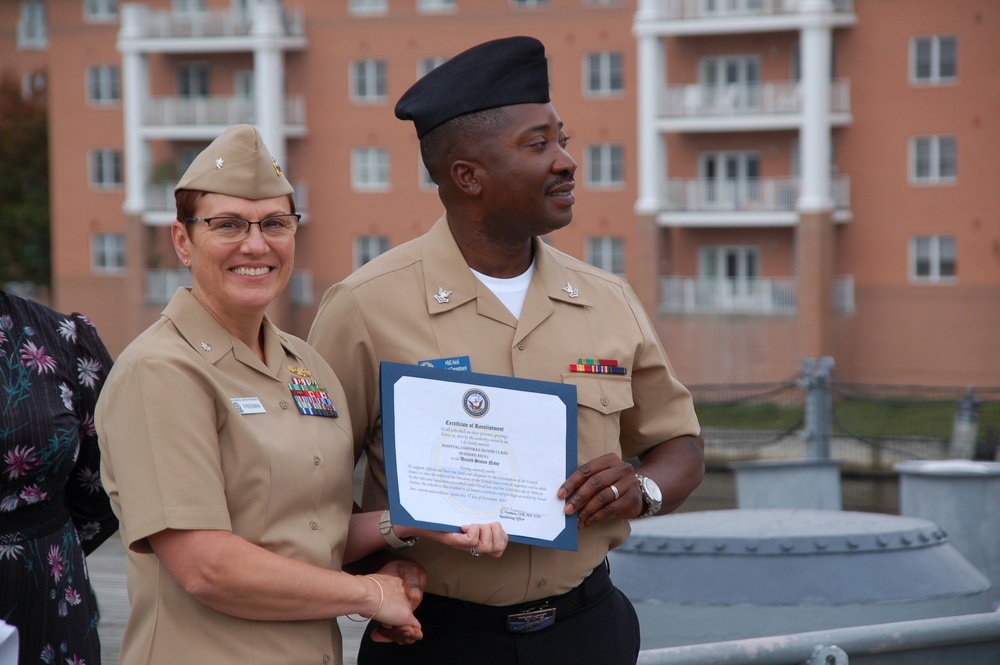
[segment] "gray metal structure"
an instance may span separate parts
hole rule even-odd
[[[684,513],[633,522],[632,537],[609,555],[613,580],[635,605],[642,628],[644,649],[680,646],[911,620],[992,612],[991,583],[949,544],[947,535],[931,521],[909,517],[823,510],[749,509]]]

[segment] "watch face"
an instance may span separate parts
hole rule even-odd
[[[643,478],[643,485],[651,500],[656,503],[660,503],[662,500],[662,494],[657,484],[649,478]]]

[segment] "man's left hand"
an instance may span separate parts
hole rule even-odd
[[[643,500],[633,466],[611,452],[583,464],[569,476],[557,493],[558,498],[566,499],[565,514],[570,515],[577,513],[580,527],[588,527],[607,518],[616,517],[627,519],[636,518],[642,512]]]

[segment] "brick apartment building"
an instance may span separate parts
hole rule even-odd
[[[0,66],[21,78],[25,94],[47,94],[50,117],[53,307],[89,314],[114,355],[156,317],[176,287],[189,281],[169,244],[173,184],[194,155],[231,123],[253,122],[292,181],[302,220],[293,282],[270,313],[279,326],[304,337],[324,289],[373,256],[425,231],[442,209],[422,166],[412,126],[394,119],[392,105],[417,77],[451,55],[485,39],[515,34],[538,36],[549,52],[553,98],[579,165],[574,223],[549,237],[554,246],[628,278],[654,318],[681,379],[690,384],[768,382],[792,376],[804,357],[833,356],[837,379],[870,383],[957,386],[1000,386],[1000,184],[994,151],[1000,151],[1000,4],[993,0],[154,0],[13,0],[0,3]]]

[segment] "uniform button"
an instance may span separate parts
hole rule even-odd
[[[517,348],[520,350],[524,350],[525,346],[526,345],[522,342],[520,342],[517,344]]]
[[[283,400],[279,402],[279,405],[282,410],[287,410],[289,406],[288,402],[284,400]]]
[[[603,406],[607,406],[609,402],[608,398],[606,396],[602,396],[600,401]]]
[[[317,530],[319,527],[318,523],[315,521],[310,521],[310,526],[312,530]]]
[[[537,583],[538,588],[542,588],[546,585],[547,581],[546,578],[540,578],[538,582]]]
[[[331,661],[331,657],[329,655],[325,654],[324,653],[323,659],[322,659],[324,664],[326,664],[330,662]]]
[[[314,458],[314,465],[319,466],[321,462],[320,458],[317,456],[315,457]]]

